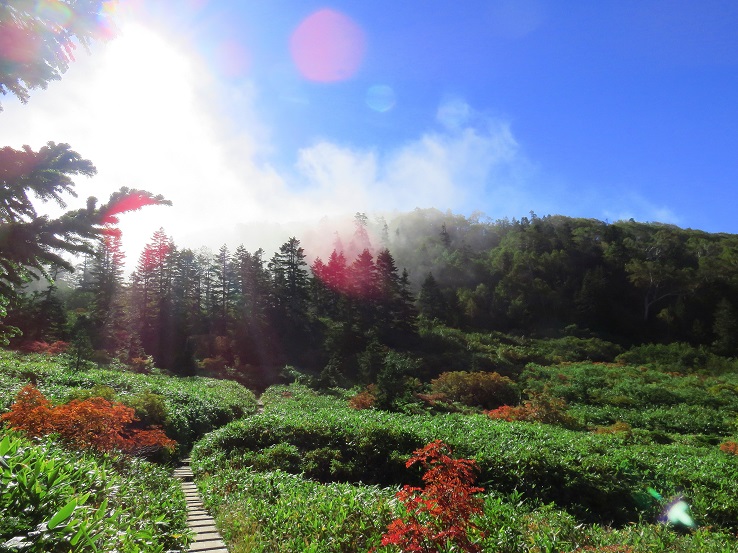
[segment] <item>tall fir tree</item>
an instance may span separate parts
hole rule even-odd
[[[122,247],[120,235],[116,233],[107,233],[101,239],[92,260],[92,267],[90,271],[92,280],[91,289],[93,295],[92,320],[96,328],[93,344],[96,349],[106,350],[109,354],[118,354],[125,348],[127,341],[126,323],[123,303],[124,281],[123,277],[125,256]]]

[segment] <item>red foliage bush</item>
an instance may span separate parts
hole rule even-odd
[[[545,393],[531,392],[528,400],[524,401],[523,405],[514,407],[505,405],[485,413],[492,418],[509,421],[518,421],[539,422],[547,424],[553,424],[571,428],[577,428],[577,421],[567,413],[567,405],[565,400],[551,396]]]
[[[720,450],[726,453],[738,455],[738,442],[732,441],[730,440],[723,443],[719,446]]]
[[[406,464],[408,468],[419,463],[426,471],[422,478],[425,484],[424,488],[405,486],[397,493],[397,497],[405,506],[408,516],[391,521],[381,541],[382,546],[396,545],[401,551],[409,553],[434,553],[450,546],[467,553],[477,553],[481,551],[480,547],[472,543],[468,533],[477,527],[470,521],[471,517],[482,513],[482,499],[473,495],[483,491],[483,488],[473,486],[477,466],[475,460],[451,458],[451,449],[439,439],[416,451]]]
[[[524,407],[517,407],[506,405],[504,405],[496,409],[488,411],[487,415],[493,419],[502,420],[509,422],[521,420],[528,420],[526,411]]]
[[[30,383],[19,392],[9,412],[0,415],[0,421],[6,422],[10,427],[20,430],[33,437],[56,434],[67,444],[78,449],[94,449],[100,451],[120,450],[132,454],[148,453],[162,449],[172,450],[177,443],[168,438],[160,428],[138,429],[132,425],[136,421],[134,409],[97,397],[81,400],[73,400],[66,404],[53,406],[45,396]]]
[[[22,343],[19,347],[20,351],[28,353],[45,353],[49,355],[55,355],[66,352],[69,346],[68,342],[60,341],[58,340],[50,344],[44,341],[31,341]]]

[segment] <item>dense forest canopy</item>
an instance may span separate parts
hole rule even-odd
[[[179,374],[194,374],[197,370],[226,371],[238,378],[273,381],[286,364],[343,383],[374,381],[386,353],[393,351],[412,364],[434,348],[419,330],[436,324],[469,332],[504,333],[512,336],[597,338],[623,347],[646,343],[686,342],[728,356],[736,355],[738,237],[631,220],[613,223],[557,215],[494,221],[421,208],[386,220],[356,214],[352,236],[338,236],[328,258],[309,257],[296,236],[289,239],[270,257],[261,249],[251,252],[239,247],[232,251],[224,245],[217,253],[178,247],[161,228],[142,252],[131,278],[125,278],[119,237],[106,234],[73,276],[64,276],[47,288],[35,291],[18,289],[5,322],[24,331],[14,342],[66,340],[73,342],[82,357],[120,358],[129,362],[151,358],[156,365]]]

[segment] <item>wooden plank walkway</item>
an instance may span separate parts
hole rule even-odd
[[[188,512],[187,517],[188,526],[195,532],[195,538],[188,551],[195,553],[229,553],[216,527],[213,519],[205,510],[196,486],[193,481],[193,474],[189,464],[189,459],[185,459],[182,465],[174,470],[174,476],[179,479],[186,498]]]

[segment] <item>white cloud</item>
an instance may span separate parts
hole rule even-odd
[[[375,150],[355,150],[323,142],[301,151],[298,166],[301,176],[311,185],[307,197],[317,201],[315,205],[328,206],[326,214],[330,214],[360,211],[409,210],[420,207],[467,210],[475,203],[481,204],[499,187],[509,186],[519,181],[514,169],[526,165],[508,124],[485,117],[473,111],[470,105],[455,99],[448,107],[444,104],[439,109],[439,121],[445,129],[427,133],[397,148],[379,153]]]
[[[483,209],[491,196],[499,196],[496,206],[510,206],[526,195],[521,185],[527,165],[508,124],[476,112],[459,98],[442,104],[437,114],[440,127],[391,150],[351,148],[324,140],[299,150],[294,168],[276,168],[261,162],[276,145],[269,144],[269,130],[257,115],[258,96],[253,83],[227,89],[214,80],[206,68],[181,45],[175,45],[143,26],[127,25],[120,36],[92,56],[82,54],[60,82],[52,83],[47,91],[36,91],[27,105],[7,101],[0,117],[0,143],[17,148],[26,143],[37,149],[47,141],[66,142],[98,167],[98,176],[78,182],[79,202],[70,202],[70,207],[84,206],[84,197],[94,195],[103,201],[122,185],[162,194],[174,203],[173,207],[150,207],[122,217],[121,225],[129,266],[134,265],[143,245],[160,226],[182,247],[194,247],[244,244],[248,249],[275,249],[292,231],[291,223],[356,213],[434,207],[464,211]]]

